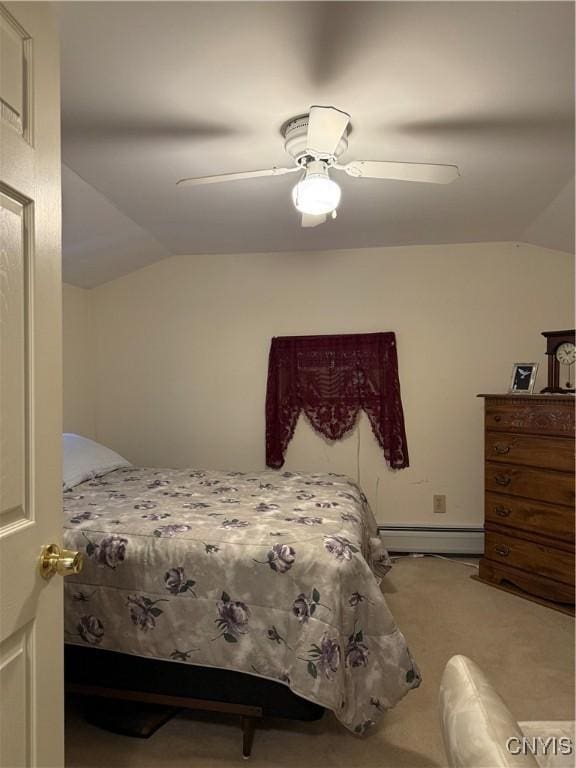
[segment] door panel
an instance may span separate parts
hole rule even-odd
[[[3,120],[8,123],[21,135],[28,135],[29,121],[27,94],[30,89],[29,74],[29,56],[31,49],[29,36],[14,17],[5,9],[0,9],[0,64],[2,71],[0,100]]]
[[[30,497],[29,481],[30,451],[28,421],[30,407],[27,377],[27,352],[29,348],[28,328],[29,304],[28,277],[30,273],[29,255],[24,236],[24,206],[13,198],[0,194],[0,226],[2,233],[2,246],[0,257],[0,420],[2,427],[0,433],[0,533],[7,528],[30,519]]]
[[[1,719],[0,740],[2,747],[2,765],[18,768],[30,765],[30,752],[31,742],[29,730],[30,722],[29,714],[31,706],[29,681],[31,677],[30,663],[33,626],[29,624],[7,638],[0,646],[0,688],[2,692],[2,701],[3,715]]]
[[[61,577],[46,581],[38,573],[38,560],[43,544],[61,543],[61,363],[60,124],[58,39],[53,9],[49,3],[15,3],[0,4],[0,700],[0,766],[63,766],[63,630]]]

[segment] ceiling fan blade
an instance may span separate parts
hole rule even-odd
[[[449,165],[384,161],[353,161],[345,165],[333,165],[336,169],[343,170],[349,175],[356,178],[364,178],[387,179],[415,182],[421,182],[445,184],[452,182],[460,175],[458,167],[454,165]]]
[[[326,215],[324,214],[316,215],[303,213],[302,215],[301,226],[304,228],[310,228],[315,227],[326,222]]]
[[[350,120],[350,115],[333,107],[311,106],[309,115],[306,151],[319,156],[330,156],[334,154]]]
[[[195,186],[232,181],[263,177],[283,175],[289,173],[297,172],[303,170],[298,166],[291,168],[276,168],[261,170],[257,170],[234,173],[199,177],[184,178],[177,181],[177,185],[184,185]]]

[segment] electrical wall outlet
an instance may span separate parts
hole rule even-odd
[[[433,495],[433,512],[437,514],[442,514],[446,513],[446,495]]]

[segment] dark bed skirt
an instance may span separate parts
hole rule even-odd
[[[152,659],[98,649],[72,645],[65,645],[65,676],[67,685],[95,686],[139,692],[159,694],[261,708],[263,717],[276,717],[308,721],[318,720],[324,714],[324,708],[298,696],[281,683],[234,671]]]

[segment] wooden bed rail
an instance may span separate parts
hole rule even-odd
[[[66,689],[68,693],[84,696],[97,697],[154,704],[184,709],[219,712],[240,715],[243,738],[242,754],[244,759],[248,759],[251,755],[254,736],[257,720],[262,718],[263,712],[260,707],[201,699],[138,691],[72,683],[66,683]]]

